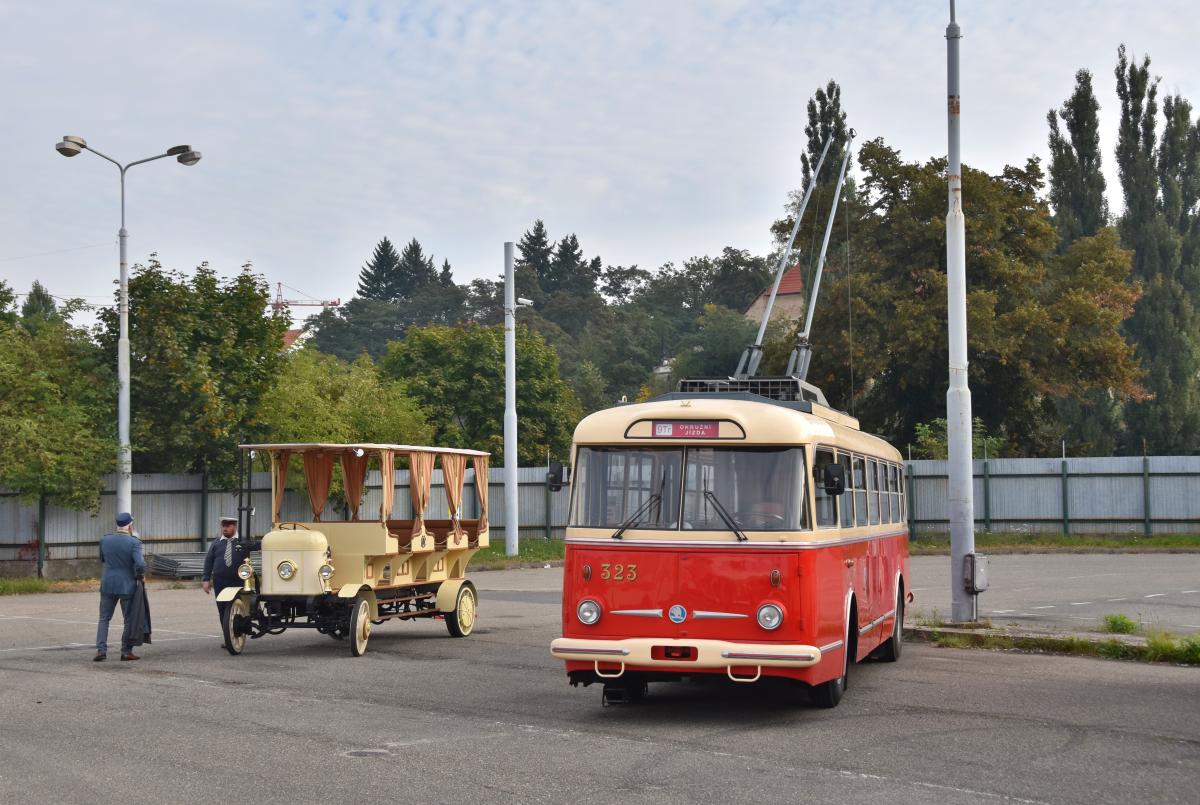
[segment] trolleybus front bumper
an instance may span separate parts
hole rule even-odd
[[[807,645],[733,642],[707,639],[635,638],[611,640],[564,638],[552,640],[551,654],[560,660],[618,664],[622,666],[723,669],[753,667],[773,667],[806,668],[820,663],[822,655],[820,648]]]

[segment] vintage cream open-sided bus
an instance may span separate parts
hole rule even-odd
[[[469,557],[488,544],[487,487],[489,453],[471,450],[384,444],[260,444],[241,447],[269,454],[272,480],[272,530],[262,538],[260,579],[247,562],[238,569],[244,586],[224,589],[219,599],[232,602],[222,625],[229,653],[240,654],[247,639],[302,626],[339,639],[347,639],[355,657],[365,653],[372,626],[391,619],[443,617],[450,635],[461,638],[471,633],[476,619],[477,592],[465,575]],[[293,462],[302,466],[313,520],[306,522],[282,522],[281,513],[289,470]],[[350,517],[347,521],[322,521],[335,465],[340,467]],[[397,461],[408,463],[413,519],[392,519]],[[450,520],[426,519],[435,460],[442,469]],[[366,476],[371,465],[381,470],[381,504],[377,512],[361,512]],[[464,482],[469,462],[475,472],[478,518],[462,517]]]
[[[567,532],[561,638],[552,641],[551,654],[564,661],[571,684],[604,683],[606,701],[639,699],[649,682],[717,674],[742,683],[777,676],[808,684],[813,703],[831,708],[841,699],[852,664],[866,657],[898,659],[908,576],[908,543],[901,457],[885,440],[860,432],[856,420],[796,391],[795,378],[791,401],[743,391],[675,392],[647,402],[603,410],[584,419],[575,430],[570,518]]]

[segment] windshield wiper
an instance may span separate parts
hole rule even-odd
[[[650,507],[656,503],[660,503],[662,499],[662,494],[665,487],[666,479],[665,471],[660,482],[659,491],[651,495],[611,536],[612,539],[621,539],[624,532],[638,522],[640,517],[645,513],[649,511]]]
[[[735,533],[739,541],[747,541],[748,537],[741,531],[734,520],[727,511],[713,492],[708,489],[704,489],[703,493],[706,499],[710,501],[722,519],[730,530]]]

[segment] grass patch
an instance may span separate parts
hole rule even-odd
[[[1107,633],[1122,634],[1133,634],[1138,630],[1139,624],[1125,615],[1120,613],[1111,613],[1104,615],[1102,630]]]
[[[481,550],[472,557],[469,567],[477,569],[495,569],[532,563],[543,563],[564,560],[565,544],[563,540],[529,539],[522,539],[519,544],[519,553],[517,557],[509,557],[505,555],[505,544],[501,539]]]
[[[29,577],[0,577],[0,595],[12,595],[44,593],[50,591],[50,582],[44,579]]]
[[[1081,534],[1044,533],[1032,534],[978,532],[975,537],[976,547],[979,551],[1044,552],[1165,551],[1200,551],[1200,534],[1160,534],[1149,536],[1141,534]],[[927,534],[910,540],[910,554],[915,555],[937,555],[949,553],[950,539],[948,534]]]
[[[930,633],[914,635],[919,639],[926,639],[938,647],[949,648],[984,648],[993,650],[1097,657],[1101,658],[1192,665],[1200,666],[1200,634],[1181,638],[1164,631],[1148,633],[1145,645],[1121,641],[1114,638],[1106,640],[1092,640],[1074,636],[1042,635],[1015,635],[947,632],[934,628]]]

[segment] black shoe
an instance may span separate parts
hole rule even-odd
[[[106,652],[98,652],[93,658],[93,662],[100,662],[106,660]]]

